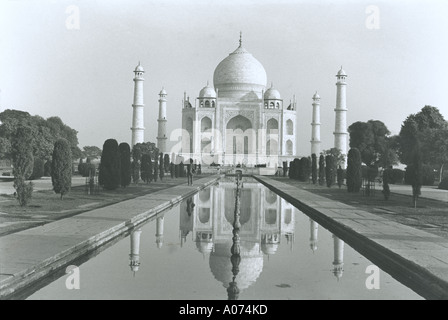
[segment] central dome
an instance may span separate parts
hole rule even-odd
[[[218,92],[219,97],[225,97],[240,98],[254,91],[260,99],[261,97],[261,93],[265,88],[267,80],[266,72],[262,64],[256,59],[246,50],[241,45],[227,57],[219,63],[215,70],[213,79],[215,88]]]

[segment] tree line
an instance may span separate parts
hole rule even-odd
[[[404,178],[405,183],[412,185],[412,191],[415,203],[420,194],[421,186],[425,184],[432,185],[435,180],[435,172],[438,172],[439,188],[448,189],[448,176],[445,169],[448,159],[448,123],[437,108],[426,105],[418,113],[409,115],[403,122],[399,134],[392,136],[385,124],[378,120],[358,121],[348,127],[350,149],[347,155],[347,168],[345,172],[338,167],[341,162],[340,155],[337,150],[333,149],[325,151],[320,155],[312,155],[308,160],[296,159],[290,163],[290,177],[304,181],[304,175],[309,179],[309,171],[313,182],[323,185],[325,180],[329,187],[336,181],[346,179],[347,191],[352,192],[358,192],[362,186],[362,179],[365,179],[367,188],[370,184],[379,174],[379,168],[383,169],[382,177],[384,197],[389,198],[390,192],[388,184]],[[393,169],[399,162],[407,166],[403,175],[399,169]]]

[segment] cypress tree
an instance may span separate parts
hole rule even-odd
[[[33,186],[31,182],[27,184],[25,180],[29,178],[33,171],[34,159],[32,149],[33,151],[33,141],[34,141],[31,128],[23,126],[20,126],[14,133],[11,138],[11,152],[13,165],[14,187],[16,189],[17,197],[20,206],[26,206],[32,196]]]
[[[325,158],[325,166],[326,164],[325,173],[326,183],[329,188],[333,185],[334,181],[334,157],[331,155],[327,155]]]
[[[153,166],[152,164],[153,168],[153,178],[155,182],[157,182],[158,176],[158,170],[159,172],[158,168],[159,166],[158,162],[158,158],[159,157],[155,156]]]
[[[51,173],[52,179],[53,189],[56,193],[61,195],[61,199],[63,199],[63,196],[69,192],[71,188],[72,168],[72,157],[70,145],[66,139],[60,139],[55,142],[52,158],[52,162]]]
[[[319,185],[324,185],[325,179],[325,159],[323,155],[320,155],[319,160]]]
[[[124,187],[128,186],[131,182],[131,160],[130,147],[128,143],[122,142],[124,143],[120,143],[119,148],[121,167],[121,186]]]
[[[167,152],[164,156],[164,166],[165,172],[169,172],[170,170],[170,157],[168,153]]]
[[[164,174],[165,172],[164,157],[163,153],[160,153],[159,162],[159,176],[161,181],[163,181]]]
[[[311,157],[311,171],[313,185],[317,183],[317,158],[316,154],[313,153]]]
[[[140,164],[138,160],[134,159],[132,162],[131,168],[132,170],[132,179],[135,184],[137,184],[139,180],[140,174]]]
[[[148,184],[149,183],[151,182],[152,178],[152,171],[151,156],[148,154],[143,154],[141,158],[141,179]]]
[[[301,181],[305,182],[309,181],[310,173],[311,169],[311,165],[310,160],[308,157],[302,157],[300,160],[299,167],[300,165],[299,175],[298,179]]]
[[[421,195],[422,177],[423,166],[422,161],[422,155],[419,142],[416,138],[416,142],[414,148],[412,152],[412,164],[410,170],[410,180],[412,187],[412,193],[414,205],[415,209],[417,206],[417,201],[419,196]]]
[[[351,148],[348,153],[346,177],[347,189],[348,192],[359,192],[362,184],[362,174],[361,159],[361,155],[360,151],[356,148]]]
[[[101,157],[101,162],[99,168],[99,183],[104,189],[109,190],[114,190],[120,186],[121,171],[120,154],[118,146],[118,142],[114,139],[109,139],[105,141],[103,147],[103,151]]]

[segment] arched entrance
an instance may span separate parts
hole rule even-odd
[[[247,163],[248,158],[249,154],[253,154],[255,151],[256,145],[255,147],[256,141],[255,132],[253,129],[251,121],[247,118],[243,116],[239,115],[229,120],[226,126],[226,144],[225,148],[226,154],[226,163],[231,162],[229,163],[238,164]]]

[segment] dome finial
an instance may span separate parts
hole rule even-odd
[[[242,31],[240,31],[239,48],[240,47],[242,47]]]

